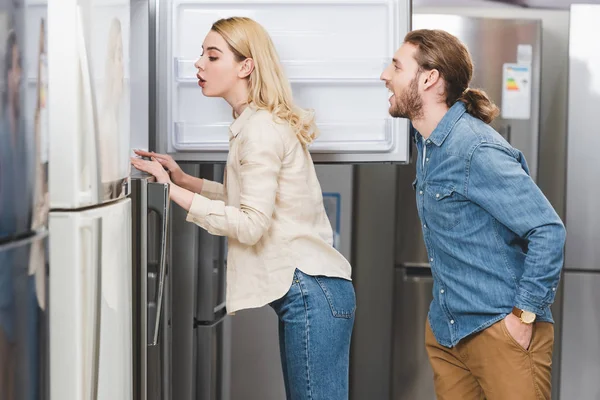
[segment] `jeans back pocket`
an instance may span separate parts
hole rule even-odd
[[[341,318],[352,318],[356,309],[356,300],[354,288],[352,282],[346,279],[320,276],[315,277],[315,279],[323,291],[325,296],[327,299],[334,317]]]

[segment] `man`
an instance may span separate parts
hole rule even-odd
[[[416,189],[417,206],[434,279],[434,299],[431,303],[426,330],[426,347],[434,373],[434,383],[438,399],[466,400],[549,399],[551,392],[551,364],[554,336],[550,306],[554,300],[562,266],[565,230],[560,218],[531,178],[524,156],[488,125],[500,112],[483,91],[469,88],[473,72],[473,64],[467,49],[457,38],[443,31],[419,30],[409,33],[381,77],[390,91],[390,115],[410,119],[416,131],[415,139],[418,150]]]

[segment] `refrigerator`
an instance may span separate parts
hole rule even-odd
[[[147,129],[132,131],[132,142],[135,146],[170,154],[189,174],[219,181],[223,180],[228,147],[228,127],[233,121],[230,108],[223,100],[204,97],[196,83],[194,63],[202,52],[201,45],[213,22],[228,16],[248,16],[262,24],[272,36],[297,103],[303,107],[315,109],[321,135],[309,150],[317,163],[406,163],[408,159],[408,121],[391,118],[388,113],[388,91],[379,78],[410,26],[410,1],[404,0],[254,0],[241,2],[230,0],[193,0],[147,1],[148,15],[141,10],[132,17],[131,63],[139,62],[135,70],[147,75],[147,85],[132,83],[132,98],[148,96],[148,110],[136,101],[131,106],[148,115]],[[211,236],[195,225],[185,222],[185,210],[172,205],[168,225],[166,271],[163,316],[165,349],[162,353],[162,388],[152,388],[164,399],[232,399],[239,383],[248,379],[232,376],[233,349],[232,336],[242,334],[248,328],[242,327],[234,333],[235,322],[252,312],[243,311],[234,316],[229,315],[225,307],[227,243],[225,238]],[[254,389],[244,392],[245,399],[257,398],[266,399],[258,388],[275,384],[256,366],[257,378],[253,383]],[[264,344],[260,336],[247,339],[248,346]],[[326,194],[334,209],[339,202],[335,194]],[[140,34],[146,28],[149,35]]]
[[[132,200],[129,156],[131,121],[129,47],[131,6],[129,0],[62,0],[48,2],[49,157],[50,212],[49,217],[50,393],[52,399],[71,400],[92,399],[129,400],[133,398],[133,307]]]
[[[541,59],[541,22],[536,20],[500,19],[468,17],[456,15],[413,14],[413,29],[443,29],[456,36],[468,47],[475,66],[474,78],[469,87],[482,88],[501,109],[501,114],[491,125],[509,142],[525,154],[533,180],[537,179],[539,126]],[[433,282],[428,258],[416,209],[415,191],[409,189],[415,180],[417,149],[413,144],[410,164],[396,168],[396,209],[395,260],[393,296],[392,371],[391,398],[395,400],[414,399],[434,399],[433,375],[424,344],[426,319],[433,296]],[[511,78],[527,78],[528,86],[517,97],[506,87]],[[524,70],[523,75],[516,76],[511,70]]]
[[[1,0],[0,5],[0,55],[2,62],[0,69],[0,398],[10,400],[46,399],[48,379],[48,306],[47,291],[48,277],[47,236],[48,199],[47,158],[46,55],[45,3],[15,0]]]
[[[600,104],[600,44],[594,39],[599,33],[600,5],[572,5],[570,12],[569,66],[566,207],[566,219],[567,235],[563,284],[563,326],[560,341],[561,352],[560,399],[600,399],[600,340],[600,312],[597,307],[600,299],[597,289],[600,284],[600,252],[597,247],[600,236],[600,216],[597,210],[596,196],[600,195],[598,168],[600,164],[593,151],[596,144],[600,145],[596,117]]]

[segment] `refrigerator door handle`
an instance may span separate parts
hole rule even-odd
[[[82,171],[84,176],[88,178],[88,189],[81,192],[80,196],[87,204],[91,201],[98,202],[102,196],[100,169],[98,166],[99,157],[97,151],[98,145],[98,130],[95,99],[91,75],[91,70],[84,29],[83,13],[82,6],[78,4],[77,11],[77,28],[79,33],[77,41],[78,47],[79,63],[81,72],[83,92],[84,99],[83,104],[85,111],[85,116],[86,125],[84,129],[87,133],[83,138],[84,153]]]
[[[90,356],[88,396],[89,400],[97,400],[98,394],[100,358],[101,314],[102,284],[102,221],[101,217],[88,219],[89,224],[84,224],[81,229],[89,232],[90,241],[85,241],[89,243],[90,267],[90,287],[92,294],[93,292],[91,306],[85,308],[89,310],[88,319],[88,326],[92,327],[90,340],[88,349]]]
[[[169,185],[152,182],[148,182],[148,208],[158,213],[161,221],[160,240],[160,254],[158,284],[158,288],[155,300],[150,300],[155,302],[156,306],[156,317],[154,318],[155,324],[153,329],[152,336],[149,341],[148,345],[153,346],[157,345],[162,312],[165,283],[167,256],[167,243],[169,208],[170,203],[169,190]]]

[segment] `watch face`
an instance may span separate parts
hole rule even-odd
[[[534,322],[536,318],[536,314],[531,312],[525,311],[523,311],[521,315],[521,318],[524,323],[530,324]]]

